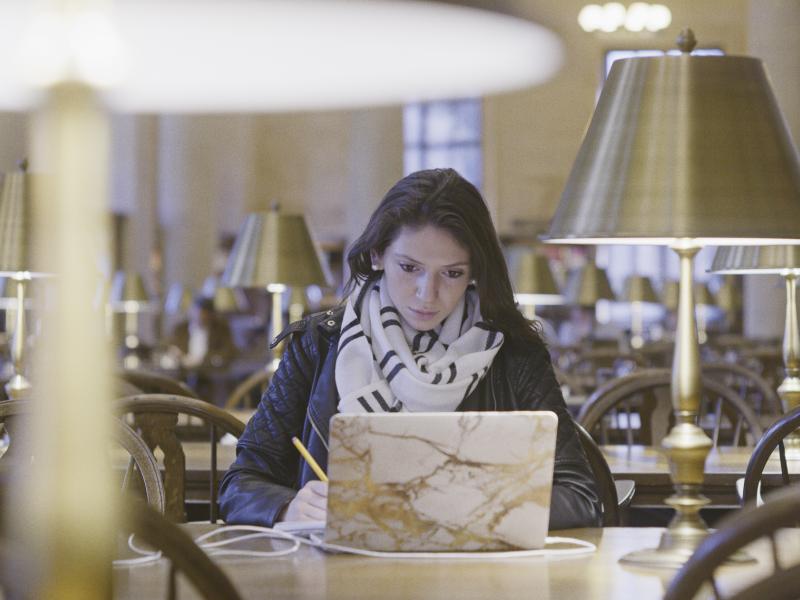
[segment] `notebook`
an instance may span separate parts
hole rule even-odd
[[[331,418],[328,466],[329,488],[324,542],[349,547],[381,551],[488,551],[542,548],[548,528],[557,420],[553,412],[515,412],[339,414]]]

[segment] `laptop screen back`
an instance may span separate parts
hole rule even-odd
[[[468,551],[542,548],[548,527],[557,419],[553,412],[459,412],[453,413],[433,413],[337,414],[331,420],[328,466],[329,486],[325,541],[333,544],[380,551]]]

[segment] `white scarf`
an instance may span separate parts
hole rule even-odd
[[[389,299],[384,278],[359,287],[349,299],[344,312],[335,370],[335,379],[340,398],[338,410],[345,413],[362,412],[432,411],[437,412],[454,411],[475,388],[486,373],[503,342],[503,335],[482,321],[477,293],[471,286],[448,317],[433,330],[420,332],[407,325]]]

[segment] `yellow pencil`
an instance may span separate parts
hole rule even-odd
[[[302,456],[320,480],[324,482],[328,482],[328,479],[325,473],[313,457],[297,437],[292,437],[292,442]]]

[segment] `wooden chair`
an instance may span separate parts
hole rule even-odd
[[[672,416],[672,408],[669,395],[671,372],[666,369],[644,369],[608,382],[596,390],[581,408],[577,421],[590,433],[597,436],[602,444],[621,441],[618,437],[614,439],[613,434],[624,434],[624,442],[629,445],[636,443],[647,445],[657,445],[668,433]],[[735,391],[708,376],[703,376],[701,380],[705,401],[701,409],[699,423],[706,429],[710,429],[714,446],[718,445],[721,439],[723,416],[731,420],[727,440],[736,446],[743,441],[753,443],[761,437],[762,430],[757,417],[753,411]],[[634,427],[635,416],[641,424],[638,428]],[[745,426],[750,437],[742,434]],[[608,427],[609,420],[618,427]],[[714,405],[713,414],[708,411]]]
[[[785,415],[768,428],[755,447],[749,461],[746,469],[742,494],[742,503],[745,504],[756,499],[763,471],[769,459],[777,446],[779,452],[779,457],[781,468],[782,484],[787,487],[791,483],[785,451],[784,440],[788,435],[800,428],[800,406]]]
[[[701,367],[702,373],[719,380],[733,389],[751,406],[758,415],[767,414],[780,415],[784,413],[781,401],[776,391],[763,377],[753,370],[741,365],[729,362],[713,362],[711,363],[703,363]]]
[[[203,550],[197,546],[187,533],[159,513],[140,502],[129,501],[123,507],[122,515],[125,529],[133,533],[144,542],[161,552],[170,562],[167,597],[171,600],[175,599],[177,590],[176,572],[182,572],[192,584],[198,594],[209,600],[225,599],[230,600],[239,600],[241,597],[230,580],[221,568],[215,564]]]
[[[757,507],[751,504],[726,516],[718,522],[717,530],[704,539],[687,562],[674,576],[664,596],[664,600],[682,600],[694,598],[705,584],[709,584],[714,597],[718,600],[723,598],[715,578],[716,569],[735,553],[754,541],[767,538],[771,544],[773,563],[773,572],[726,597],[732,600],[794,600],[799,596],[800,563],[788,565],[781,559],[781,545],[778,539],[781,528],[800,526],[800,487],[794,486],[775,493],[763,506]]]
[[[138,472],[141,477],[147,502],[156,510],[163,513],[165,505],[165,493],[156,459],[141,437],[123,422],[113,419],[113,433],[115,439],[130,456],[130,461],[123,480],[122,487],[123,491],[130,487],[132,473]],[[14,400],[0,401],[0,423],[4,424],[9,433],[10,443],[3,460],[29,460],[18,455],[23,446],[13,443],[13,439],[21,439],[24,430],[21,420],[29,417],[32,411],[30,401]]]
[[[133,414],[133,426],[139,433],[152,451],[159,447],[164,456],[164,486],[166,494],[165,516],[177,522],[186,521],[185,507],[186,489],[185,454],[178,431],[178,416],[182,414],[200,418],[209,425],[210,461],[209,492],[210,522],[216,522],[218,514],[217,498],[218,476],[217,453],[218,433],[228,433],[237,438],[243,433],[245,425],[226,411],[199,399],[165,394],[145,394],[118,399],[115,410],[121,415]]]
[[[603,509],[603,518],[602,523],[604,527],[621,525],[623,512],[631,503],[635,490],[635,482],[628,480],[615,481],[605,458],[600,449],[591,436],[582,426],[576,423],[576,428],[583,448],[598,485],[598,492]]]
[[[232,410],[238,408],[245,403],[244,401],[249,398],[253,393],[257,393],[260,398],[270,381],[272,374],[268,369],[263,369],[254,372],[236,387],[226,400],[224,406],[225,410]]]
[[[137,388],[141,393],[150,394],[169,394],[195,398],[198,398],[197,393],[190,387],[186,383],[165,375],[138,370],[130,370],[126,369],[117,371],[116,376],[120,382],[124,382]]]

